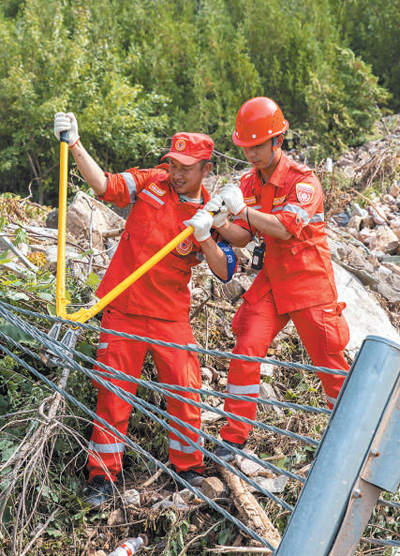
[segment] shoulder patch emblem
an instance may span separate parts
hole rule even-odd
[[[149,185],[148,189],[155,193],[157,195],[161,197],[165,195],[166,191],[159,187],[158,187],[154,182]]]
[[[187,255],[191,252],[193,248],[193,244],[191,240],[187,239],[185,239],[178,245],[176,249],[179,254],[182,255]]]
[[[298,201],[303,204],[307,204],[310,203],[313,197],[315,188],[312,185],[304,183],[299,183],[297,184],[296,185],[296,193]]]
[[[275,206],[279,204],[281,204],[285,201],[286,197],[286,196],[286,195],[279,198],[275,198],[273,202],[273,206]]]
[[[244,201],[246,205],[252,205],[256,203],[256,198],[257,197],[254,196],[250,197],[244,198]]]

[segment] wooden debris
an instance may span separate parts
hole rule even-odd
[[[280,533],[274,526],[271,521],[254,496],[249,490],[246,483],[236,475],[222,466],[217,466],[220,472],[231,491],[232,499],[244,523],[253,530],[260,536],[267,540],[273,547],[278,547],[281,539]]]

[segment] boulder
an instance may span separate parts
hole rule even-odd
[[[68,209],[67,216],[67,230],[77,238],[83,232],[87,234],[91,224],[92,230],[93,248],[100,250],[104,250],[103,234],[106,234],[112,230],[124,228],[125,220],[118,215],[103,203],[79,190]]]
[[[360,348],[365,338],[369,335],[379,336],[395,342],[400,345],[400,335],[390,321],[385,312],[373,296],[353,274],[349,272],[339,265],[333,262],[336,283],[339,297],[339,301],[344,301],[347,305],[344,314],[349,324],[350,332],[350,340],[345,352],[353,359]]]

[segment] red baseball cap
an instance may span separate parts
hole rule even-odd
[[[180,132],[173,136],[170,152],[162,157],[161,160],[169,157],[174,159],[183,164],[188,165],[194,164],[201,160],[210,160],[213,152],[214,144],[213,140],[208,135],[197,133],[190,133]]]

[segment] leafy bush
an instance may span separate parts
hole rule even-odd
[[[270,96],[280,104],[302,146],[311,146],[315,157],[334,154],[361,141],[389,99],[387,86],[393,94],[392,107],[399,98],[400,72],[396,57],[399,49],[398,8],[379,0],[373,4],[368,0],[356,0],[344,3],[337,0],[234,0],[138,1],[89,0],[79,5],[71,1],[33,0],[26,2],[9,0],[0,6],[0,43],[6,55],[0,61],[0,104],[3,110],[0,125],[0,179],[4,189],[26,196],[29,184],[37,201],[55,204],[57,188],[58,145],[52,133],[52,122],[55,111],[72,111],[77,114],[83,142],[104,169],[115,171],[138,165],[151,166],[156,163],[174,132],[185,130],[209,133],[213,136],[217,150],[238,156],[238,152],[231,139],[237,110],[244,101],[256,95]]]

